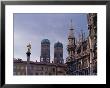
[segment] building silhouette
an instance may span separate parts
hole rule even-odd
[[[75,38],[73,30],[74,32],[74,30],[72,26],[72,19],[71,22],[71,26],[69,30],[68,41],[67,49],[68,53],[69,56],[67,60],[70,61],[72,61],[76,58],[74,57],[76,45],[75,42]]]
[[[43,62],[50,63],[50,41],[47,39],[43,39],[41,42],[41,51],[40,62]]]
[[[72,19],[71,21],[71,25],[68,31],[69,31],[68,36],[68,46],[67,44],[68,57],[66,59],[66,63],[64,63],[63,54],[63,44],[60,42],[59,41],[54,44],[54,58],[52,62],[50,62],[51,57],[50,56],[50,41],[47,39],[43,39],[41,42],[41,49],[40,62],[33,62],[30,57],[31,53],[30,52],[26,52],[27,57],[27,61],[23,61],[22,59],[14,59],[14,70],[14,75],[97,75],[97,14],[95,13],[88,13],[87,16],[88,26],[88,30],[89,34],[86,38],[85,35],[85,34],[82,30],[81,32],[78,39],[76,38],[75,34],[76,28],[75,30],[72,23]],[[28,74],[26,73],[29,72]]]
[[[56,59],[53,60],[55,61],[50,62],[50,41],[47,39],[43,39],[41,42],[41,51],[40,62],[37,62],[37,59],[35,63],[33,60],[32,62],[30,57],[31,53],[28,51],[27,53],[26,51],[27,61],[22,61],[24,60],[17,58],[19,59],[14,58],[13,65],[14,69],[13,67],[14,75],[66,75],[66,66],[63,62],[63,44],[59,42],[55,43],[54,47],[55,51],[54,56]]]
[[[61,64],[49,63],[39,62],[35,61],[37,62],[31,61],[29,62],[30,66],[29,64],[30,68],[29,66],[30,69],[29,72],[30,70],[29,74],[27,74],[27,61],[23,61],[22,59],[14,59],[13,64],[14,62],[13,69],[13,75],[62,75],[66,75],[66,65],[65,64]]]
[[[58,42],[54,44],[54,63],[56,63],[63,64],[64,63],[63,56],[63,44],[58,41]]]
[[[79,40],[76,40],[78,42],[75,42],[75,40],[77,38],[75,38],[73,30],[76,30],[72,28],[69,29],[68,43],[67,47],[68,55],[66,62],[67,66],[67,70],[66,74],[71,75],[96,75],[97,73],[97,14],[93,13],[89,13],[88,15],[87,13],[88,25],[89,35],[86,39],[84,36],[84,34],[82,31],[81,34],[79,37]]]
[[[97,13],[90,13],[87,15],[88,21],[88,26],[89,34],[89,38],[90,52],[90,73],[91,75],[96,74],[97,74]]]

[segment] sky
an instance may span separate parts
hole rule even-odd
[[[19,58],[25,61],[27,60],[26,53],[27,49],[27,45],[31,40],[31,47],[32,47],[31,51],[31,55],[30,60],[33,61],[40,61],[41,49],[41,41],[44,39],[49,39],[50,41],[50,53],[51,61],[53,60],[54,56],[54,43],[58,42],[58,41],[62,43],[63,45],[63,56],[64,62],[68,56],[67,47],[68,41],[68,37],[69,29],[71,25],[71,21],[72,19],[72,23],[74,30],[75,37],[78,39],[80,32],[81,34],[81,29],[84,33],[85,31],[85,36],[88,36],[87,21],[87,14],[85,13],[14,13],[14,58]]]

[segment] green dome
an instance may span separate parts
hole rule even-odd
[[[44,39],[40,42],[43,44],[50,44],[50,41],[48,39]]]
[[[63,48],[63,44],[59,42],[58,42],[54,44],[54,48],[59,47]]]

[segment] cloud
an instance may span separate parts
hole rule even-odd
[[[27,49],[26,46],[29,41],[33,42],[32,43],[32,49],[31,60],[35,61],[37,58],[38,62],[40,60],[41,48],[41,43],[42,39],[46,39],[45,38],[49,39],[51,44],[50,48],[51,52],[51,58],[55,58],[53,57],[54,51],[54,43],[56,43],[58,41],[62,42],[64,47],[64,59],[68,56],[67,49],[66,51],[67,41],[68,32],[70,25],[70,21],[72,18],[74,26],[76,33],[75,31],[75,36],[78,36],[78,34],[80,31],[80,29],[83,29],[86,33],[87,31],[87,26],[86,28],[87,22],[86,15],[84,14],[14,14],[14,57],[21,58],[24,60],[26,60],[26,53]]]

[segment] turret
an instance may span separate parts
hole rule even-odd
[[[69,56],[67,61],[71,61],[74,60],[75,50],[75,45],[76,47],[75,42],[74,30],[72,24],[72,19],[71,21],[71,26],[69,30],[68,38],[68,42],[67,49]]]

